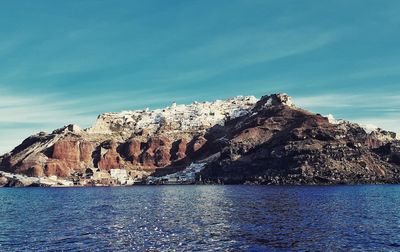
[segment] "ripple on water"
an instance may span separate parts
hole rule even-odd
[[[353,249],[362,251],[395,250],[400,249],[400,237],[398,233],[400,222],[400,185],[372,185],[370,186],[301,186],[297,187],[257,186],[167,186],[116,188],[44,188],[0,189],[0,225],[0,251],[43,251],[66,250],[112,251],[153,250],[157,251],[226,250],[230,251],[245,250],[259,251],[270,250],[348,250]]]

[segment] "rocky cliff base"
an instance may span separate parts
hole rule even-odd
[[[400,179],[400,143],[395,133],[378,129],[370,132],[356,124],[344,121],[335,121],[331,118],[309,112],[296,107],[287,94],[276,94],[263,97],[259,100],[253,97],[241,97],[210,103],[194,103],[190,105],[172,105],[164,109],[151,111],[147,109],[138,111],[102,114],[92,128],[83,130],[73,124],[54,131],[50,134],[42,132],[28,138],[13,150],[0,158],[1,170],[11,173],[22,174],[32,177],[45,177],[56,176],[70,181],[80,174],[84,180],[88,170],[106,173],[118,169],[125,170],[129,173],[135,172],[146,173],[145,177],[164,176],[168,180],[169,174],[184,171],[193,163],[203,164],[203,169],[196,172],[195,177],[198,182],[209,183],[307,184],[399,183]],[[179,176],[175,176],[174,180],[180,180]]]

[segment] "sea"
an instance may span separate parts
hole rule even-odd
[[[75,188],[0,188],[0,251],[400,251],[400,185],[308,186],[197,185],[164,185],[159,186],[105,187]]]

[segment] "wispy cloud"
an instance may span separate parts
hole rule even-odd
[[[187,62],[195,62],[195,65],[191,65],[185,67],[194,67],[197,69],[194,73],[201,73],[201,78],[206,79],[222,73],[255,64],[271,62],[277,60],[313,51],[328,45],[341,39],[346,30],[333,30],[327,31],[314,28],[307,29],[279,31],[281,32],[271,31],[257,32],[250,29],[243,31],[236,31],[230,34],[223,34],[220,36],[203,42],[203,45],[181,51],[167,59],[173,62],[182,62],[183,65]]]
[[[400,134],[400,113],[393,117],[389,116],[385,116],[382,118],[371,117],[361,118],[356,119],[356,122],[362,125],[372,125],[383,129],[392,131],[397,133]]]
[[[400,105],[400,95],[395,95],[386,93],[382,94],[370,94],[367,93],[363,94],[324,94],[312,96],[304,96],[295,98],[296,104],[305,107],[315,107],[319,108],[324,107],[330,107],[334,108],[341,107],[359,107],[370,108],[376,111],[379,111],[383,109],[389,109],[398,108]]]
[[[364,79],[378,77],[383,77],[396,76],[400,75],[400,65],[384,65],[386,66],[369,67],[365,69],[358,71],[353,72],[346,76],[347,78],[360,79]]]
[[[396,126],[392,121],[399,117],[400,98],[396,93],[400,67],[396,57],[398,37],[397,29],[399,21],[395,6],[378,4],[369,6],[361,11],[354,22],[353,6],[330,4],[331,14],[325,11],[326,5],[315,2],[287,8],[286,4],[270,1],[261,1],[249,4],[244,1],[231,1],[228,5],[221,0],[210,5],[201,1],[171,3],[133,3],[115,4],[107,2],[97,3],[95,9],[91,1],[75,3],[67,2],[57,7],[45,2],[20,6],[10,3],[1,16],[9,25],[1,27],[0,55],[3,59],[0,65],[0,152],[8,150],[29,134],[42,130],[49,130],[70,123],[77,123],[84,127],[88,127],[101,112],[161,107],[173,101],[185,103],[195,100],[222,98],[229,95],[250,94],[262,95],[268,92],[287,92],[294,97],[299,106],[321,113],[331,112],[346,119],[363,120],[385,124],[383,128]],[[374,91],[387,90],[393,88],[393,93],[370,95]],[[319,94],[325,94],[297,97],[298,94]],[[364,89],[363,94],[349,91]],[[335,92],[350,92],[346,94],[329,94]],[[381,88],[375,82],[386,86]],[[1,86],[10,87],[4,91]],[[340,17],[331,13],[341,13]]]
[[[297,106],[311,110],[315,112],[328,113],[332,112],[334,115],[336,111],[345,117],[340,119],[344,119],[351,120],[363,124],[371,124],[384,129],[400,132],[400,95],[383,93],[379,94],[356,94],[352,95],[346,94],[324,94],[320,95],[299,97],[294,99]]]
[[[0,93],[0,154],[9,151],[27,137],[32,134],[41,131],[50,131],[54,129],[73,122],[81,123],[86,125],[90,121],[90,117],[86,115],[81,115],[74,101],[64,100],[57,95],[50,95],[50,94],[38,96],[26,96],[10,93],[2,89]]]
[[[98,114],[105,112],[115,112],[123,110],[127,110],[142,109],[146,107],[153,107],[160,104],[169,105],[172,101],[181,102],[186,102],[190,100],[194,100],[195,95],[177,96],[172,92],[156,92],[151,88],[137,91],[133,93],[127,92],[115,92],[84,97],[73,98],[69,98],[60,94],[50,94],[26,96],[21,94],[16,94],[5,88],[0,88],[0,154],[10,150],[31,134],[41,131],[51,131],[56,128],[72,123],[78,124],[82,127],[87,127],[93,124]]]
[[[297,97],[295,98],[295,102],[298,106],[308,108],[315,108],[328,107],[330,108],[335,107],[333,108],[342,107],[348,107],[353,106],[358,102],[362,102],[361,98],[355,95],[338,95],[322,94],[324,95],[313,96]]]
[[[52,95],[32,96],[28,97],[19,95],[7,94],[2,93],[0,96],[0,123],[17,123],[21,122],[28,123],[40,123],[63,124],[67,123],[69,118],[73,118],[79,121],[86,121],[86,118],[81,118],[77,112],[74,100],[57,100],[57,95]]]

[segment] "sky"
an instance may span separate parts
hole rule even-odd
[[[292,96],[297,106],[323,114],[332,114],[336,117],[365,124],[373,124],[385,129],[400,132],[400,6],[399,0],[306,0],[302,1],[294,0],[181,0],[138,1],[130,0],[37,0],[5,0],[0,2],[0,154],[9,151],[27,137],[40,131],[49,131],[74,122],[84,128],[90,126],[100,113],[169,106],[171,102],[186,103],[223,99],[239,95],[262,95],[284,92]]]

